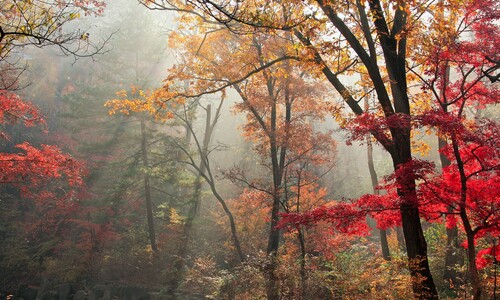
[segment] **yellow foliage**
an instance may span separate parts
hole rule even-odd
[[[432,148],[426,143],[422,141],[418,141],[412,140],[412,153],[417,153],[421,155],[422,156],[427,156]]]
[[[131,86],[130,93],[124,90],[116,92],[118,98],[109,100],[105,103],[105,107],[109,108],[108,114],[113,115],[119,113],[126,115],[130,115],[132,113],[137,113],[146,112],[157,121],[164,122],[173,118],[174,118],[174,113],[170,110],[169,106],[172,107],[176,104],[181,104],[184,102],[184,98],[179,98],[173,99],[173,94],[168,92],[168,90],[164,88],[158,89],[152,92],[148,90],[143,90],[136,86]]]
[[[182,224],[184,220],[184,218],[179,214],[175,208],[171,208],[170,211],[170,222],[173,224]]]

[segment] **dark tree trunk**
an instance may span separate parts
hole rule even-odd
[[[307,275],[305,265],[306,267],[306,256],[305,239],[301,229],[299,227],[298,232],[298,237],[300,248],[301,253],[300,258],[300,287],[301,297],[300,299],[304,300],[306,299],[307,291]]]
[[[402,227],[401,226],[397,226],[399,227],[394,228],[395,234],[396,232],[396,236],[398,243],[399,249],[400,249],[404,252],[406,252],[406,248],[405,239]]]
[[[301,228],[297,228],[298,232],[298,236],[297,237],[299,242],[300,248],[300,271],[299,269],[300,277],[300,299],[302,300],[306,299],[307,293],[307,284],[306,261],[306,254],[305,237],[303,232]],[[301,186],[301,171],[297,171],[297,208],[296,212],[300,214]]]
[[[405,10],[406,3],[401,1],[395,12],[390,23],[386,18],[386,12],[379,0],[368,1],[369,9],[378,39],[381,47],[390,84],[390,95],[383,79],[377,60],[376,47],[368,21],[364,5],[357,5],[364,36],[370,53],[367,53],[361,42],[342,19],[330,1],[315,0],[328,18],[346,40],[366,68],[376,94],[378,101],[386,119],[394,117],[401,118],[401,124],[390,128],[392,141],[379,132],[372,131],[373,134],[391,155],[395,171],[403,164],[411,161],[410,140],[410,106],[407,92],[406,69],[406,35],[401,35],[407,24],[407,16]],[[398,178],[401,188],[397,191],[402,202],[400,208],[409,262],[410,273],[413,281],[413,293],[416,298],[438,299],[437,293],[428,264],[427,247],[420,221],[418,205],[414,179]],[[342,84],[335,73],[324,64],[323,72],[355,114],[360,115],[364,112],[348,90]],[[311,45],[310,41],[298,32],[297,37],[306,45]],[[318,62],[322,62],[321,55],[317,51],[314,58]]]
[[[408,262],[413,288],[414,297],[420,299],[438,299],[438,295],[429,266],[427,251],[427,245],[421,224],[417,197],[415,180],[411,174],[405,174],[402,176],[397,176],[398,185],[402,188],[398,188],[398,194],[401,199],[401,203],[400,210],[402,218],[402,224],[408,258]],[[393,130],[394,144],[392,155],[395,170],[397,170],[405,163],[411,161],[410,133],[409,129],[399,129]]]
[[[419,299],[438,299],[437,292],[435,288],[432,276],[430,272],[427,256],[427,245],[422,230],[418,208],[412,205],[402,205],[400,210],[402,215],[403,230],[405,237],[407,251],[409,262],[408,261],[410,273],[412,277],[412,281],[414,296]]]
[[[387,230],[379,229],[381,245],[382,255],[385,260],[390,261],[391,259],[390,250],[388,245],[387,234]]]

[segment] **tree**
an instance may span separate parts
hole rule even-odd
[[[243,101],[237,106],[239,110],[246,113],[247,123],[244,128],[244,135],[255,142],[255,150],[261,159],[261,165],[271,171],[272,178],[265,178],[251,179],[244,170],[233,170],[227,174],[232,181],[244,183],[248,188],[265,192],[271,199],[270,231],[266,252],[270,259],[268,289],[268,298],[277,298],[276,275],[276,258],[278,254],[280,241],[280,231],[277,227],[280,212],[290,206],[289,189],[295,184],[299,187],[298,200],[300,196],[300,186],[308,184],[297,182],[304,168],[311,168],[326,165],[327,170],[331,169],[335,142],[326,134],[316,132],[312,126],[313,122],[321,121],[324,115],[326,106],[321,102],[321,89],[319,85],[309,84],[306,78],[302,78],[293,65],[286,63],[275,68],[271,67],[241,84],[233,85]],[[255,47],[257,66],[262,66],[270,62],[266,58],[273,54],[264,52],[273,41],[264,37],[254,36],[252,47]],[[311,174],[311,177],[304,182],[316,181],[315,175]],[[303,238],[300,233],[300,238],[303,244]],[[251,53],[251,47],[247,54]],[[282,75],[283,70],[286,75]]]

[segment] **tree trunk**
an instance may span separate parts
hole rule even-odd
[[[211,173],[208,163],[208,155],[211,138],[220,113],[220,105],[217,110],[213,119],[211,105],[207,105],[206,111],[205,128],[203,140],[201,145],[196,142],[200,157],[200,162],[197,169],[198,173],[194,185],[194,193],[184,228],[184,236],[183,241],[178,253],[179,258],[176,267],[178,274],[171,282],[171,290],[175,293],[179,286],[181,279],[181,272],[185,265],[188,253],[188,249],[192,236],[192,229],[194,221],[199,212],[201,205],[202,177],[209,183],[212,193],[222,206],[225,213],[229,220],[233,244],[235,248],[237,256],[242,263],[245,260],[236,231],[236,227],[233,215],[222,198],[218,193],[212,178],[207,173]],[[188,143],[192,137],[198,142],[190,124],[185,119],[186,135],[186,139]]]
[[[236,225],[233,214],[231,212],[229,208],[223,199],[217,191],[217,190],[213,181],[209,182],[213,194],[221,205],[222,206],[225,213],[228,218],[230,225],[231,235],[234,247],[238,257],[239,258],[241,262],[245,262],[245,257],[241,248],[241,243],[240,245],[239,239],[237,235]]]
[[[277,278],[275,273],[277,265],[277,254],[279,246],[280,230],[276,228],[279,220],[280,200],[278,192],[276,191],[273,196],[273,204],[271,214],[270,231],[268,240],[268,244],[266,253],[269,260],[268,265],[266,269],[267,277],[267,296],[268,300],[275,300],[279,299],[279,296],[277,284]]]
[[[306,263],[306,254],[305,241],[304,236],[301,229],[299,227],[298,232],[298,239],[299,241],[301,254],[300,259],[300,282],[300,292],[301,297],[300,299],[304,300],[306,299],[307,291],[307,276],[305,267]]]
[[[482,292],[481,282],[479,276],[476,263],[476,251],[474,242],[475,238],[475,234],[467,214],[467,177],[465,171],[464,163],[462,159],[457,141],[456,135],[452,133],[451,136],[451,142],[458,169],[460,174],[461,189],[460,194],[460,216],[466,233],[468,245],[467,252],[469,267],[469,274],[473,291],[473,299],[478,300],[481,298]]]
[[[398,190],[398,195],[401,200],[400,210],[402,218],[402,224],[408,258],[408,262],[413,288],[414,297],[420,299],[439,299],[429,266],[427,252],[427,246],[421,225],[415,179],[411,174],[403,174],[403,176],[397,176]],[[393,159],[395,172],[404,164],[411,161],[410,130],[405,128],[393,130],[394,144],[394,149],[391,154]]]
[[[151,194],[150,183],[149,170],[148,171],[149,162],[148,164],[147,146],[146,127],[145,122],[141,119],[141,145],[142,159],[143,165],[145,169],[144,178],[144,188],[147,218],[148,230],[149,237],[151,249],[155,255],[158,250],[156,242],[154,222],[153,213],[153,208]]]
[[[402,227],[401,226],[397,226],[399,227],[394,228],[395,234],[396,232],[396,236],[398,243],[399,249],[403,251],[404,252],[406,252],[406,248],[405,239]]]
[[[373,193],[378,195],[380,191],[376,189],[378,183],[378,177],[374,166],[373,155],[373,146],[369,136],[367,139],[367,148],[368,166],[372,185]],[[382,254],[383,258],[388,261],[391,260],[389,247],[387,239],[387,232],[383,229],[379,229]],[[367,107],[364,109],[367,110]],[[368,106],[367,104],[364,105]]]
[[[390,251],[387,238],[387,230],[379,229],[381,245],[382,255],[385,261],[390,261],[391,259]]]
[[[421,225],[418,207],[411,205],[401,205],[400,209],[402,217],[403,229],[409,262],[408,263],[412,281],[414,296],[419,299],[438,299],[437,293],[429,267],[427,255],[427,245],[423,233]]]
[[[458,236],[458,229],[456,225],[451,228],[446,228],[446,235],[447,235],[445,255],[445,267],[443,276],[443,280],[451,287],[457,287],[462,284],[457,267],[461,266],[464,264],[462,247],[460,246]],[[452,163],[448,159],[444,154],[440,153],[440,158],[442,169],[448,166]],[[438,137],[438,141],[439,149],[441,149],[447,145],[447,141],[442,138]],[[449,208],[450,213],[452,208]]]
[[[306,254],[305,237],[300,227],[297,228],[298,234],[297,238],[299,242],[300,248],[300,271],[299,269],[300,277],[300,299],[302,300],[306,299],[307,293],[307,276],[305,266],[306,268]],[[301,188],[301,171],[297,171],[297,204],[296,213],[300,213]]]
[[[281,203],[281,189],[285,164],[285,158],[287,151],[286,142],[279,147],[276,134],[277,130],[277,121],[278,115],[277,100],[275,95],[273,79],[267,77],[267,86],[269,95],[273,102],[271,108],[269,132],[270,154],[273,176],[272,204],[270,230],[266,252],[269,260],[269,265],[267,269],[268,280],[267,285],[267,296],[269,300],[275,300],[279,299],[279,293],[277,283],[277,278],[275,272],[277,265],[277,257],[280,239],[280,229],[276,228],[279,220],[280,207]],[[291,122],[291,104],[288,100],[288,88],[285,88],[285,101],[286,105],[285,112],[285,121],[286,127]],[[285,132],[288,136],[288,131]]]
[[[465,229],[467,237],[468,246],[467,250],[467,254],[469,265],[469,273],[471,284],[473,291],[472,299],[476,300],[480,300],[482,296],[482,291],[481,282],[478,271],[476,261],[476,251],[474,241],[474,234],[471,229],[470,224],[466,225],[464,224]],[[467,219],[467,224],[468,222],[467,217],[464,218]],[[463,215],[461,211],[461,216]],[[463,221],[465,219],[462,217]]]
[[[462,249],[459,245],[458,234],[458,229],[456,225],[452,228],[447,228],[446,231],[447,239],[446,243],[445,262],[445,267],[443,276],[443,280],[451,287],[457,287],[461,284],[457,267],[462,266],[464,262]],[[443,112],[447,112],[448,108],[448,103],[446,102],[445,89],[440,89],[440,101]],[[451,162],[441,151],[439,154],[442,169],[443,168],[450,166]],[[450,67],[447,61],[443,80],[444,81],[444,86],[448,86],[450,74]],[[447,146],[447,142],[443,137],[438,137],[438,148],[442,149]],[[452,208],[448,208],[448,212],[452,212]],[[442,1],[440,1],[441,5]]]

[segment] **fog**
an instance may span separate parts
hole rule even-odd
[[[151,10],[133,0],[108,0],[102,15],[83,15],[65,25],[63,30],[82,34],[79,43],[86,42],[91,55],[80,57],[56,46],[27,45],[17,48],[12,57],[20,67],[18,88],[14,91],[22,99],[36,105],[44,121],[26,128],[21,122],[4,126],[10,138],[2,143],[3,152],[14,151],[12,146],[26,141],[35,146],[55,145],[84,166],[81,186],[74,186],[66,172],[53,177],[46,171],[47,184],[11,185],[2,189],[0,220],[1,251],[0,300],[10,294],[19,299],[56,299],[107,299],[263,299],[269,290],[267,268],[272,265],[284,299],[340,299],[362,295],[356,288],[366,281],[372,267],[377,270],[380,282],[365,290],[390,286],[391,272],[402,273],[395,285],[411,286],[407,272],[403,271],[405,252],[398,226],[386,231],[395,264],[381,260],[380,232],[371,218],[366,217],[370,228],[359,234],[345,234],[333,220],[277,229],[278,259],[269,256],[273,230],[273,200],[278,199],[276,212],[306,214],[315,209],[340,203],[350,203],[364,195],[375,193],[369,168],[368,144],[373,144],[373,163],[379,183],[395,170],[390,155],[371,137],[350,142],[350,133],[337,122],[340,117],[324,107],[342,104],[342,97],[318,76],[286,66],[288,73],[265,85],[250,77],[221,91],[166,101],[150,108],[144,103],[133,103],[113,110],[112,100],[146,100],[158,89],[166,93],[184,86],[183,95],[200,88],[189,75],[197,76],[198,66],[184,72],[185,78],[170,79],[175,67],[187,63],[194,51],[180,46],[199,45],[196,55],[205,59],[204,47],[224,47],[209,39],[212,33],[190,28],[175,11]],[[429,230],[433,268],[442,273],[443,247],[439,239],[446,234],[444,224],[425,223]],[[412,137],[417,144],[423,142],[431,148],[427,154],[414,153],[414,157],[439,164],[437,136],[422,132]],[[176,46],[172,31],[180,36],[205,35],[203,40]],[[264,96],[270,85],[277,95],[274,104]],[[357,89],[358,75],[342,78]],[[293,106],[283,91],[292,85]],[[344,107],[340,114],[346,121],[353,117]],[[227,39],[226,46],[244,42]],[[292,106],[287,120],[287,105]],[[177,82],[170,86],[167,79]]]

